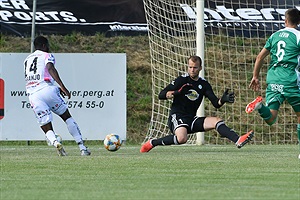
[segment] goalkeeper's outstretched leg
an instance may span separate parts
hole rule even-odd
[[[191,124],[189,126],[189,120],[186,118],[178,119],[172,118],[169,124],[170,128],[175,134],[156,139],[152,139],[143,144],[140,150],[141,154],[142,153],[148,152],[156,146],[178,145],[186,143],[188,138],[189,133],[199,132],[203,132],[211,130],[215,128],[218,133],[223,137],[225,137],[232,141],[238,147],[236,148],[241,148],[249,142],[250,142],[254,135],[254,131],[251,130],[245,134],[240,136],[233,130],[226,125],[224,121],[217,117],[195,117],[194,120],[190,120]],[[178,125],[176,129],[176,125]],[[180,123],[185,122],[187,123]],[[189,128],[192,127],[192,129]]]

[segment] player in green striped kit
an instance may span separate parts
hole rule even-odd
[[[298,141],[300,141],[300,55],[300,32],[296,29],[300,22],[300,11],[294,7],[285,11],[285,28],[282,29],[272,34],[261,51],[257,56],[253,72],[253,76],[249,87],[255,91],[260,91],[259,74],[265,57],[270,54],[271,58],[267,73],[267,77],[266,84],[267,82],[266,95],[266,106],[262,102],[262,97],[258,96],[255,100],[249,103],[246,108],[246,113],[250,113],[256,110],[268,125],[275,124],[280,106],[285,100],[291,105],[297,116],[298,122],[297,127]],[[300,160],[300,153],[298,157]]]

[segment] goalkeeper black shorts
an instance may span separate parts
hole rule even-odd
[[[181,114],[173,114],[169,116],[168,120],[168,124],[169,128],[174,135],[176,129],[180,127],[185,127],[187,130],[188,134],[199,132],[204,132],[204,128],[203,124],[206,117],[200,117],[194,116],[194,117],[179,115]]]

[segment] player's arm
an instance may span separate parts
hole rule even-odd
[[[181,82],[177,79],[170,84],[159,93],[158,98],[162,100],[168,99],[172,99],[175,96],[183,95],[188,93],[189,89],[193,88],[194,87],[190,84],[186,83],[179,83]],[[175,89],[178,88],[180,89]]]
[[[171,99],[174,97],[174,91],[161,91],[159,95],[159,98],[160,100]]]
[[[226,89],[223,94],[221,98],[218,98],[213,91],[213,90],[210,84],[207,81],[207,85],[205,85],[206,91],[205,90],[205,95],[211,102],[215,108],[219,108],[225,104],[226,102],[230,103],[234,103],[235,99],[234,92],[229,92],[229,89]]]
[[[174,97],[174,93],[178,80],[178,78],[174,80],[169,84],[162,90],[161,91],[158,96],[159,99],[161,100],[172,99]]]
[[[265,57],[269,55],[270,51],[265,48],[263,48],[256,58],[256,59],[253,71],[253,76],[251,81],[249,87],[250,88],[255,91],[259,91],[260,87],[259,79],[259,75],[261,68],[263,65]]]
[[[213,91],[214,90],[210,90],[206,91],[205,95],[210,101],[215,108],[220,108],[222,105],[219,100],[219,99],[215,94]]]
[[[170,87],[166,86],[168,87],[165,88],[159,93],[158,98],[161,100],[172,99],[174,96],[174,90],[170,90]]]
[[[57,83],[60,87],[61,92],[62,96],[66,96],[65,95],[70,99],[71,96],[69,91],[68,90],[64,85],[61,79],[60,78],[59,74],[55,67],[53,63],[49,62],[48,62],[46,66],[46,69],[47,67],[49,73],[52,77]]]

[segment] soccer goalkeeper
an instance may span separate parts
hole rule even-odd
[[[173,135],[169,135],[158,139],[152,139],[143,144],[140,150],[141,153],[148,152],[155,146],[166,145],[178,145],[186,143],[188,138],[188,134],[192,133],[208,131],[214,129],[223,137],[225,137],[235,143],[238,148],[241,148],[251,140],[254,134],[252,130],[245,134],[246,135],[239,136],[235,131],[228,127],[222,119],[218,117],[199,117],[195,115],[202,101],[203,97],[207,97],[211,102],[215,108],[219,108],[226,103],[233,103],[235,99],[234,93],[226,89],[226,90],[220,99],[215,95],[209,82],[198,76],[202,68],[202,61],[200,57],[193,55],[188,60],[188,69],[187,74],[178,77],[159,93],[159,99],[163,100],[172,99],[173,100],[168,121],[168,125]]]

